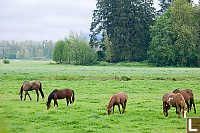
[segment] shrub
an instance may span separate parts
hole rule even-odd
[[[123,81],[128,81],[132,79],[126,76],[122,76],[121,79]]]
[[[11,62],[7,59],[4,59],[3,62],[5,64],[9,64]]]

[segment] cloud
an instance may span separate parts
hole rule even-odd
[[[5,0],[0,2],[0,16],[1,20],[0,27],[0,40],[53,40],[55,41],[59,39],[63,39],[71,30],[77,32],[81,31],[84,33],[89,33],[89,29],[92,17],[92,12],[95,8],[96,0]]]

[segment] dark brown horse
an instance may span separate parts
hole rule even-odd
[[[107,114],[110,115],[112,106],[113,108],[113,115],[114,113],[114,109],[115,105],[118,105],[118,108],[121,115],[120,106],[121,103],[123,109],[122,113],[124,113],[125,112],[126,104],[128,97],[125,92],[121,92],[112,96],[109,103],[107,107]]]
[[[177,112],[179,116],[180,119],[181,107],[183,110],[182,109],[183,115],[183,116],[185,119],[187,110],[185,106],[185,101],[183,97],[180,93],[174,94],[176,93],[167,93],[165,94],[164,94],[162,99],[163,103],[163,113],[167,118],[168,114],[168,111],[170,108],[172,106],[177,108]]]
[[[57,98],[58,99],[62,99],[66,98],[67,103],[66,105],[67,107],[70,101],[71,107],[73,102],[74,103],[75,98],[74,91],[70,89],[67,89],[59,90],[56,89],[52,91],[48,97],[48,100],[46,106],[47,104],[47,111],[50,107],[50,105],[52,98],[54,101],[54,108],[56,104],[58,108]]]
[[[181,93],[185,100],[186,105],[187,103],[188,113],[191,112],[191,108],[193,104],[195,114],[196,114],[196,110],[194,100],[194,96],[192,92],[192,90],[188,89],[182,90],[176,89],[172,92],[175,93]]]
[[[44,94],[42,90],[42,86],[41,82],[38,81],[32,82],[25,81],[21,87],[20,92],[20,98],[22,101],[23,95],[23,91],[25,91],[25,93],[24,102],[26,99],[26,95],[28,95],[30,99],[31,100],[32,100],[28,92],[29,91],[35,90],[37,95],[37,102],[39,99],[39,95],[38,90],[39,90],[43,99],[44,99]]]

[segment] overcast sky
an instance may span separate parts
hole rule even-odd
[[[0,0],[0,40],[14,40],[18,41],[27,40],[38,40],[36,41],[45,40],[51,40],[56,41],[62,39],[67,36],[70,31],[77,32],[81,32],[88,35],[92,16],[92,12],[96,7],[96,0]]]
[[[55,40],[63,39],[70,31],[77,32],[82,32],[86,34],[89,33],[89,29],[91,21],[92,16],[92,12],[96,7],[96,0],[0,0],[0,40],[15,40],[19,41],[24,40],[52,40],[57,41]]]

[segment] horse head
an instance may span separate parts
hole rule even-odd
[[[107,114],[110,115],[111,111],[110,107],[108,110],[107,108]]]
[[[165,115],[167,118],[168,114],[168,110],[170,109],[170,105],[166,104],[165,103],[163,110],[164,117]]]
[[[48,102],[46,103],[47,109],[48,111],[50,107],[50,103]]]

